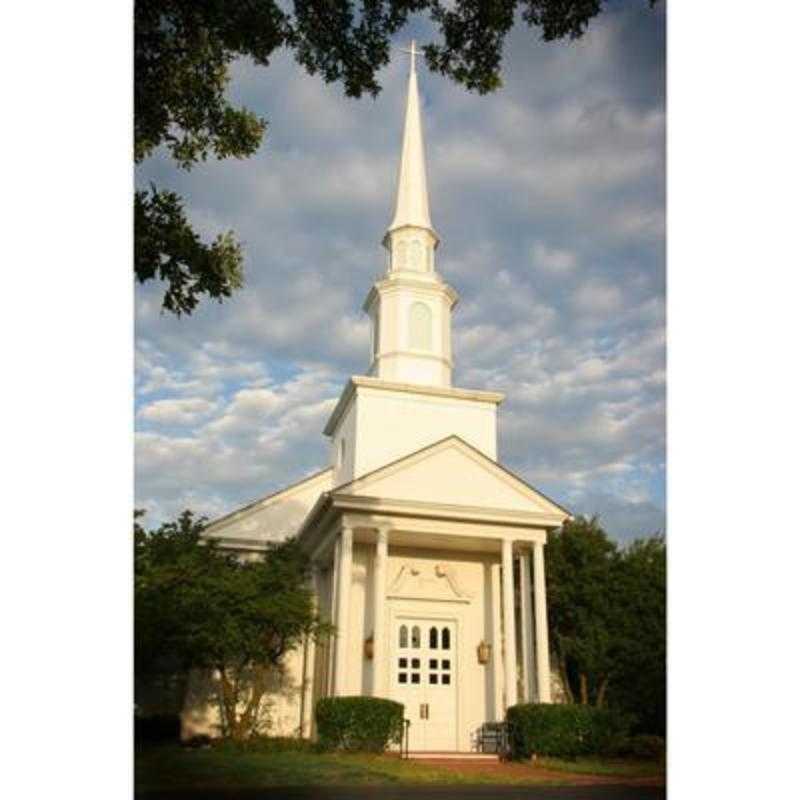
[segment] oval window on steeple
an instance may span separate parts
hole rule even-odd
[[[409,344],[412,349],[423,350],[428,351],[432,350],[432,313],[429,307],[425,303],[419,302],[414,302],[409,309]]]

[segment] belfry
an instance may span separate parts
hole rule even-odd
[[[503,720],[507,707],[521,701],[551,702],[544,553],[548,532],[560,527],[570,513],[502,466],[497,459],[497,413],[502,393],[454,387],[451,318],[459,297],[437,271],[438,234],[432,225],[428,194],[423,129],[415,61],[416,49],[413,44],[394,214],[382,240],[388,254],[385,271],[370,289],[363,306],[371,321],[371,349],[367,373],[350,377],[323,431],[330,441],[330,464],[325,469],[215,521],[205,533],[244,557],[256,557],[266,543],[294,535],[311,558],[314,593],[320,614],[335,625],[336,635],[292,653],[270,706],[272,731],[280,735],[314,736],[313,707],[318,698],[333,695],[373,695],[404,703],[412,751],[468,752],[475,747],[476,733],[486,722]],[[191,697],[183,714],[184,735],[215,732],[214,705],[199,690]]]

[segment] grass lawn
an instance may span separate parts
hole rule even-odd
[[[292,751],[248,753],[216,748],[192,750],[173,745],[143,747],[135,753],[136,790],[177,789],[251,788],[271,786],[337,785],[344,786],[422,784],[426,785],[483,784],[570,784],[576,779],[569,774],[584,778],[590,774],[609,776],[648,777],[663,774],[659,765],[623,762],[541,760],[536,766],[528,764],[498,764],[488,769],[460,769],[455,765],[439,765],[400,760],[396,755],[385,755],[299,752]]]
[[[662,776],[665,770],[664,765],[658,762],[617,759],[603,759],[595,757],[583,757],[572,760],[542,757],[538,759],[536,763],[541,769],[551,771],[561,771],[574,774],[625,777],[629,778]]]

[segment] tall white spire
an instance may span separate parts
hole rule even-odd
[[[458,299],[457,293],[443,281],[435,268],[435,256],[439,240],[430,220],[422,129],[415,62],[418,51],[412,41],[408,92],[395,214],[382,242],[388,253],[387,272],[373,286],[364,303],[364,310],[370,315],[372,323],[372,362],[369,375],[389,382],[435,386],[450,386],[452,373],[451,312]]]
[[[426,175],[424,145],[416,71],[416,58],[419,53],[413,40],[410,51],[410,67],[404,133],[398,179],[397,199],[394,216],[387,234],[404,226],[414,226],[434,231],[430,218]]]

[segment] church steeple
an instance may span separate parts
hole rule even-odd
[[[402,147],[398,173],[396,201],[394,214],[383,240],[383,244],[389,252],[389,272],[411,272],[434,278],[434,254],[439,242],[439,238],[432,225],[430,217],[423,132],[416,69],[416,59],[419,54],[413,41],[410,50],[403,51],[410,54],[410,66]]]
[[[386,235],[399,228],[410,226],[426,229],[434,233],[430,218],[425,161],[424,141],[416,73],[416,59],[418,52],[413,40],[410,51],[410,66],[403,141],[398,176],[397,196],[394,216]]]
[[[390,254],[386,276],[374,285],[363,305],[372,322],[372,362],[369,375],[389,382],[449,387],[452,379],[451,313],[458,299],[457,293],[441,279],[435,268],[434,257],[439,240],[430,220],[424,146],[415,61],[418,52],[413,41],[410,50],[411,59],[405,120],[394,216],[382,242]]]

